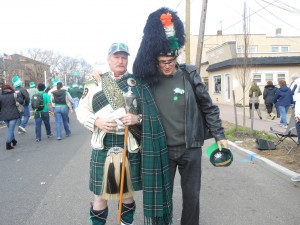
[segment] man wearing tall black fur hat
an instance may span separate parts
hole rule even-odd
[[[148,85],[143,83],[132,74],[128,73],[127,68],[129,52],[126,43],[113,43],[109,49],[107,60],[110,69],[107,73],[91,75],[91,81],[85,84],[85,89],[76,111],[77,118],[84,126],[92,132],[92,154],[90,162],[90,189],[94,194],[94,200],[90,210],[90,219],[94,225],[105,225],[108,214],[108,200],[120,197],[120,168],[123,163],[122,158],[124,143],[126,137],[124,129],[125,125],[129,127],[126,166],[126,189],[123,194],[122,205],[121,225],[132,225],[136,206],[133,197],[133,192],[143,189],[144,221],[144,225],[168,225],[172,223],[172,212],[170,180],[167,164],[168,160],[164,133],[160,118]],[[126,106],[123,93],[133,94],[135,98],[129,110],[125,110]]]
[[[206,138],[205,134],[208,127],[212,136],[214,137],[220,150],[228,145],[221,122],[219,108],[213,104],[206,87],[196,70],[196,67],[191,65],[179,65],[177,62],[180,48],[184,45],[185,39],[184,28],[182,22],[175,12],[167,8],[161,8],[150,14],[144,29],[144,35],[133,66],[133,73],[146,81],[151,87],[153,95],[160,112],[164,129],[166,134],[168,154],[169,168],[172,183],[174,186],[174,179],[177,167],[181,175],[181,185],[183,196],[183,207],[181,221],[181,225],[199,225],[200,203],[199,199],[201,182],[201,163],[202,147]]]

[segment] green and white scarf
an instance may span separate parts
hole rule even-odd
[[[138,98],[137,97],[138,104],[141,104],[143,117],[142,124],[142,137],[141,141],[142,163],[143,198],[145,225],[150,225],[154,224],[159,225],[167,225],[172,224],[172,193],[168,163],[168,157],[165,133],[162,124],[158,109],[152,96],[151,91],[148,85],[144,84],[137,80],[137,87],[132,89]]]

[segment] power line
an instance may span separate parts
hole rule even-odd
[[[275,27],[276,27],[278,26],[274,24],[260,15],[258,13],[257,16],[258,16],[267,22],[271,24]],[[295,40],[296,39],[288,38],[286,35],[284,38],[290,41],[295,43],[300,44],[300,42]],[[258,26],[260,26],[260,24],[255,24]]]
[[[175,9],[177,12],[177,10],[179,6],[182,2],[184,0],[180,0],[180,1],[176,7]]]
[[[266,8],[265,6],[263,9],[272,15],[277,19],[284,23],[297,30],[300,31],[300,29],[288,23],[277,16],[275,15],[267,9]],[[256,1],[257,4],[261,6],[261,4]],[[271,5],[273,5],[272,3]]]
[[[246,19],[247,19],[253,15],[257,14],[259,12],[267,7],[273,3],[269,3],[269,4],[264,7],[263,7],[260,9],[247,16]],[[242,19],[228,27],[223,30],[226,30],[236,25],[244,20],[244,18]],[[274,1],[272,2],[274,3],[278,1],[280,0],[276,0]]]
[[[279,5],[276,5],[271,3],[273,6],[286,11],[292,13],[296,14],[300,14],[300,9],[298,9],[280,1],[279,2],[278,1]],[[265,0],[261,0],[266,3],[270,3],[271,2],[269,2]]]

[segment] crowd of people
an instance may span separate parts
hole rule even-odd
[[[297,83],[295,87],[294,80],[291,84],[290,87],[288,87],[285,80],[278,80],[278,87],[275,86],[271,80],[267,81],[267,85],[264,87],[263,94],[260,89],[255,80],[253,80],[251,86],[249,90],[249,110],[250,118],[252,118],[252,105],[254,105],[256,111],[260,119],[262,119],[260,108],[260,103],[259,99],[261,95],[263,98],[265,107],[267,111],[268,117],[266,118],[273,120],[277,117],[281,119],[280,120],[279,125],[286,129],[288,124],[287,118],[287,114],[290,108],[294,109],[296,103],[294,99],[295,94],[294,93],[298,92]],[[275,108],[276,112],[276,116],[273,112]],[[255,92],[255,96],[253,95]]]
[[[296,127],[298,139],[298,148],[300,145],[300,77],[298,73],[291,74],[291,83],[289,87],[287,85],[285,80],[278,80],[278,87],[275,86],[271,80],[267,82],[267,84],[264,88],[263,93],[263,97],[265,105],[268,115],[268,119],[274,120],[276,116],[273,111],[275,107],[277,118],[280,118],[279,125],[284,129],[288,129],[288,121],[287,114],[290,109],[294,112],[290,115],[295,117],[290,119],[296,119]],[[250,108],[253,102],[261,120],[261,115],[259,109],[259,101],[258,97],[261,95],[261,91],[254,80],[249,92],[250,102]],[[292,181],[296,182],[300,181],[300,175],[291,178]],[[253,92],[256,92],[256,98],[252,97]]]
[[[28,89],[23,87],[23,83],[18,75],[17,75],[12,78],[12,85],[8,84],[2,84],[0,96],[0,119],[5,124],[7,128],[6,149],[9,150],[13,149],[17,144],[15,133],[15,127],[17,127],[18,134],[21,135],[27,133],[26,127],[30,117],[33,116],[35,123],[35,137],[36,142],[40,142],[42,139],[42,124],[43,122],[46,130],[47,139],[53,137],[53,133],[51,129],[50,120],[50,116],[54,116],[56,127],[56,136],[57,140],[62,140],[62,127],[64,128],[66,137],[70,136],[71,132],[69,126],[69,113],[72,113],[77,107],[83,91],[83,88],[79,88],[78,84],[74,82],[72,90],[64,86],[57,78],[53,78],[53,89],[46,88],[45,84],[41,83],[38,83],[37,88],[35,82],[30,82]]]

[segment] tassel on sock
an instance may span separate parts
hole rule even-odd
[[[111,194],[115,194],[119,192],[119,190],[118,186],[116,182],[115,175],[115,169],[113,161],[113,159],[111,156],[111,161],[110,161],[108,170],[107,175],[107,190],[106,188],[107,193]]]
[[[127,179],[126,170],[126,166],[125,164],[124,179],[123,193],[127,193],[128,191]],[[121,183],[122,168],[122,162],[123,158],[121,156],[120,163],[120,185]]]

